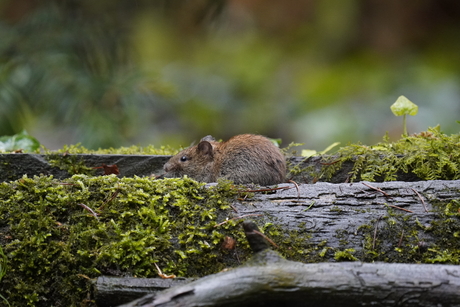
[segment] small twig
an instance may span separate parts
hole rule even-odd
[[[293,183],[295,186],[298,193],[298,197],[300,200],[300,192],[298,184],[294,181],[293,180],[289,180],[289,182]]]
[[[278,248],[278,247],[274,241],[273,241],[264,234],[256,230],[251,230],[255,233],[258,234],[264,238],[271,244],[275,247]]]
[[[385,192],[383,191],[379,188],[377,188],[363,182],[362,183],[362,184],[372,189],[381,193],[386,197],[392,198],[391,197],[391,196]]]
[[[426,213],[427,212],[428,212],[426,205],[420,194],[413,188],[410,189],[415,192],[421,201],[424,207]]]
[[[155,262],[154,263],[154,264],[158,272],[158,274],[161,278],[166,279],[171,279],[176,278],[176,275],[172,274],[173,275],[167,275],[163,273],[162,272],[161,270]]]
[[[377,233],[378,227],[378,223],[380,220],[382,216],[381,214],[377,220],[375,224],[375,226],[373,240],[372,250],[376,249],[375,248],[375,245]]]
[[[411,213],[415,213],[413,211],[399,207],[394,205],[386,204],[385,205],[398,209]]]
[[[86,205],[81,203],[77,204],[82,207],[86,210],[89,211],[99,222],[98,214],[95,212],[90,208]]]
[[[263,192],[267,192],[271,191],[280,190],[292,189],[294,187],[283,186],[285,187],[271,188],[263,189],[253,190],[249,190],[239,191],[242,192],[248,193]]]
[[[217,227],[222,225],[232,220],[234,220],[250,216],[262,216],[262,214],[245,214],[247,215],[238,216],[240,217],[235,217],[231,219],[228,219],[225,221],[215,225],[214,227]]]
[[[236,207],[232,204],[230,204],[230,206],[237,214],[238,212],[238,211]]]
[[[398,247],[399,249],[402,243],[404,233],[404,229],[403,228],[401,235],[398,245]]]
[[[77,274],[76,276],[84,278],[88,280],[93,280],[91,278],[86,275],[82,274]]]
[[[104,202],[102,205],[99,209],[102,209],[105,205],[109,203],[119,194],[120,190],[119,184],[115,192],[113,192],[111,196],[105,201]]]

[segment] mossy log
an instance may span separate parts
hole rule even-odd
[[[438,243],[446,237],[454,234],[438,231],[440,219],[446,218],[456,227],[460,227],[459,218],[460,180],[445,181],[436,179],[435,181],[401,182],[397,181],[380,183],[366,182],[335,184],[320,182],[313,184],[300,184],[297,189],[294,184],[284,184],[279,186],[290,188],[267,194],[258,193],[252,198],[246,201],[239,201],[232,203],[236,211],[235,217],[249,215],[261,215],[266,222],[270,222],[280,229],[311,234],[310,243],[316,245],[327,240],[327,246],[343,249],[352,248],[356,250],[362,250],[371,233],[374,249],[392,249],[405,246],[409,243],[416,245],[423,241],[425,248]],[[265,229],[270,234],[271,226]],[[413,231],[418,232],[415,238]]]
[[[266,302],[273,302],[274,307],[282,301],[292,306],[306,306],[306,302],[316,306],[336,306],[339,301],[341,306],[364,306],[378,303],[381,307],[399,305],[409,306],[460,306],[460,267],[450,265],[416,264],[421,262],[430,263],[458,263],[459,250],[458,235],[460,228],[459,213],[460,181],[425,181],[421,182],[397,182],[375,183],[364,182],[341,184],[319,183],[309,185],[301,184],[296,188],[294,184],[279,185],[280,190],[257,192],[251,199],[235,201],[233,205],[236,211],[233,217],[256,217],[258,225],[264,225],[264,233],[277,244],[283,245],[281,254],[298,262],[283,260],[277,256],[256,256],[257,262],[264,265],[247,265],[231,271],[209,276],[164,295],[173,300],[160,306],[236,306],[271,306]],[[116,287],[118,298],[130,292],[130,288],[112,284],[108,289]],[[108,287],[99,278],[98,295],[106,296],[111,293],[103,293]],[[303,264],[299,262],[346,261],[357,261],[352,263],[327,263]],[[157,306],[163,299],[155,297],[157,303],[144,306]],[[144,300],[132,305],[125,306],[143,306]],[[385,261],[390,263],[362,263],[362,262]],[[148,293],[137,288],[136,294]],[[151,280],[141,287],[147,287]]]
[[[18,153],[16,154],[0,154],[0,182],[16,180],[26,174],[30,177],[37,175],[53,175],[55,178],[62,179],[70,177],[74,174],[84,173],[87,174],[90,170],[92,175],[101,175],[105,172],[99,168],[103,165],[116,165],[119,171],[119,177],[125,177],[159,175],[163,173],[163,165],[168,161],[171,156],[165,155],[126,155],[104,154],[34,154]],[[288,159],[288,163],[292,167],[296,166],[300,169],[305,170],[310,169],[296,174],[289,174],[288,177],[301,183],[311,183],[315,181],[326,181],[320,175],[325,165],[324,160],[334,160],[334,156],[315,156],[307,159],[300,157],[292,157]],[[354,165],[354,160],[347,160],[336,169],[333,176],[327,180],[334,183],[341,183],[346,182],[349,178]],[[399,172],[397,178],[399,181],[414,181],[419,179],[412,173],[407,173]]]
[[[116,165],[119,172],[119,177],[125,177],[159,175],[163,172],[163,166],[171,156],[155,155],[121,155],[99,154],[32,154],[18,153],[16,154],[0,154],[0,182],[16,180],[25,175],[32,177],[36,175],[52,175],[58,179],[62,179],[70,177],[74,174],[86,173],[90,172],[94,175],[100,175],[104,174],[103,165]]]
[[[348,262],[344,263],[328,263],[306,264],[284,260],[273,251],[267,250],[259,253],[245,265],[229,271],[208,276],[187,284],[178,286],[156,294],[152,294],[127,304],[122,307],[186,306],[190,307],[197,306],[243,307],[266,306],[343,306],[460,306],[460,267],[452,265],[428,265]]]

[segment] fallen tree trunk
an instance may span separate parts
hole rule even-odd
[[[282,189],[270,194],[255,193],[254,197],[233,202],[236,212],[226,218],[253,218],[260,225],[265,225],[264,233],[278,244],[284,256],[301,262],[331,262],[348,260],[363,261],[352,263],[319,263],[306,265],[295,262],[278,261],[275,267],[250,268],[246,266],[217,277],[210,276],[192,284],[193,290],[184,285],[184,297],[189,297],[192,292],[194,299],[181,306],[189,306],[211,293],[219,293],[223,296],[214,298],[220,303],[199,306],[224,306],[221,299],[231,297],[227,306],[242,305],[236,294],[247,288],[254,289],[243,295],[255,306],[261,297],[267,297],[264,289],[269,288],[273,295],[273,300],[292,298],[292,307],[306,300],[317,306],[331,306],[343,301],[351,306],[357,302],[368,305],[374,302],[386,302],[380,306],[387,306],[403,303],[408,306],[434,306],[442,292],[446,294],[444,306],[460,306],[459,276],[459,266],[408,263],[459,263],[458,254],[459,244],[457,236],[460,231],[460,181],[425,181],[420,182],[353,183],[341,184],[319,183],[308,185],[302,184],[296,189],[293,184],[279,185]],[[118,299],[126,295],[131,299],[152,292],[151,282],[156,283],[155,279],[137,281],[136,293],[131,293],[132,286],[126,286],[126,280],[119,283],[116,279],[108,288],[100,277],[96,286],[98,297],[110,297],[116,287]],[[297,239],[286,238],[294,232],[298,235]],[[364,263],[363,262],[383,261],[391,263]],[[282,232],[277,237],[274,232]],[[166,287],[174,286],[168,283]]]
[[[290,306],[368,306],[372,305],[387,306],[460,306],[460,267],[451,265],[390,264],[386,263],[328,263],[306,264],[285,260],[275,252],[268,249],[268,244],[253,222],[245,222],[243,226],[251,247],[256,255],[244,265],[232,270],[208,276],[184,285],[180,285],[165,291],[149,295],[122,306],[126,307],[187,306],[239,306],[279,306],[283,304]]]
[[[208,276],[186,285],[181,286],[122,305],[126,307],[142,306],[146,307],[163,306],[235,306],[239,307],[250,306],[309,306],[427,306],[460,306],[460,267],[452,265],[431,265],[371,263],[329,263],[307,264],[280,260],[279,262],[258,266],[245,266],[230,271]],[[265,253],[260,256],[261,262],[265,256],[274,257]]]
[[[373,239],[373,249],[381,252],[380,248],[392,249],[409,244],[416,244],[423,241],[426,247],[436,244],[455,232],[441,231],[443,221],[447,218],[455,229],[460,230],[459,212],[460,204],[460,180],[447,181],[438,180],[434,181],[404,182],[399,181],[379,183],[363,182],[335,184],[321,182],[314,184],[300,184],[297,190],[292,183],[279,186],[292,188],[269,194],[259,193],[249,200],[232,203],[236,210],[235,217],[249,215],[260,214],[262,220],[259,224],[270,222],[278,228],[285,232],[294,230],[312,235],[308,242],[314,245],[327,241],[327,247],[361,250],[371,235]],[[417,233],[411,235],[410,230]],[[361,260],[367,259],[357,257]]]

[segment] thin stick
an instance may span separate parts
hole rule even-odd
[[[256,230],[252,230],[252,232],[256,233],[262,236],[263,237],[274,246],[277,248],[279,247],[273,242],[275,241],[273,241],[264,234]]]
[[[270,191],[281,190],[291,189],[294,187],[280,187],[276,188],[263,189],[253,190],[245,190],[240,192],[247,192],[251,193],[260,192],[266,192]]]
[[[154,264],[158,272],[158,274],[161,278],[166,279],[171,279],[176,278],[176,275],[172,274],[173,275],[167,275],[162,272],[158,265],[154,262]]]
[[[95,212],[90,208],[86,205],[81,203],[77,204],[82,207],[86,210],[90,212],[91,212],[91,213],[99,222],[98,214]]]
[[[398,248],[401,246],[403,238],[404,233],[404,229],[403,228],[401,235],[398,245]]]
[[[426,213],[427,212],[428,212],[426,205],[424,201],[421,196],[415,189],[411,188],[411,190],[415,192],[421,201],[424,207]]]
[[[382,216],[379,216],[379,217],[376,222],[375,225],[373,240],[372,250],[373,249],[374,251],[375,247],[376,237],[377,235],[378,223],[380,220]]]
[[[111,196],[105,201],[104,202],[99,209],[102,209],[105,205],[109,203],[119,194],[120,190],[119,184],[115,192],[113,192]]]
[[[289,182],[293,183],[295,186],[298,193],[298,197],[300,200],[300,192],[298,184],[294,181],[293,180],[289,180]]]
[[[385,205],[398,209],[411,213],[415,213],[414,212],[407,209],[402,208],[400,207],[388,204],[385,204]]]
[[[362,184],[381,193],[385,196],[391,198],[391,196],[385,192],[383,191],[379,188],[377,188],[363,182],[362,183]]]

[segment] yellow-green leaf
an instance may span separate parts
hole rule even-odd
[[[404,96],[399,96],[395,103],[390,107],[392,112],[396,116],[406,115],[408,114],[413,116],[417,114],[418,112],[418,106],[412,102],[407,98]]]

